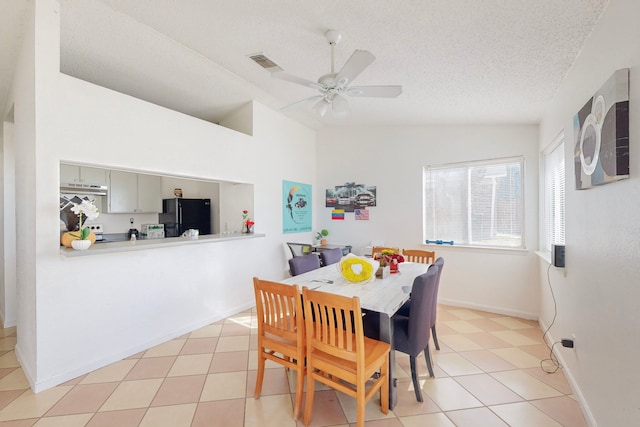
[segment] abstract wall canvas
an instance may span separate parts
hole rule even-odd
[[[575,143],[574,156],[576,189],[581,190],[617,181],[629,177],[629,69],[623,69],[615,72],[574,117],[574,133]]]

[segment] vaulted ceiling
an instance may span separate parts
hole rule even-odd
[[[609,0],[273,0],[208,1],[202,0],[61,0],[61,72],[215,123],[253,98],[275,110],[318,93],[315,89],[275,78],[248,57],[261,52],[290,74],[312,81],[331,71],[331,50],[323,34],[329,29],[340,30],[343,39],[335,48],[336,70],[342,66],[356,49],[369,50],[376,58],[354,81],[354,85],[402,85],[403,93],[397,98],[347,97],[351,112],[347,118],[317,117],[310,102],[284,113],[309,126],[385,126],[445,123],[537,123],[602,13]],[[28,0],[0,0],[0,105],[4,105],[24,24]]]

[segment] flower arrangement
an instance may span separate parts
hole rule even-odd
[[[369,260],[365,258],[356,256],[353,254],[346,254],[337,264],[338,270],[347,281],[351,283],[365,283],[372,280],[375,280],[375,272],[378,267],[378,262]]]
[[[242,232],[245,233],[252,233],[253,231],[253,227],[255,223],[254,221],[248,218],[248,209],[247,211],[246,209],[242,211],[243,227]]]
[[[380,254],[375,254],[374,258],[380,262],[380,266],[383,267],[388,265],[392,266],[396,266],[397,269],[397,264],[405,261],[403,256],[394,250],[388,249],[384,249],[386,250],[382,250]]]
[[[90,233],[90,229],[87,227],[83,227],[83,215],[88,220],[92,220],[98,217],[99,213],[97,208],[92,201],[88,200],[84,200],[79,204],[75,204],[71,209],[74,213],[78,215],[79,219],[78,228],[78,233],[74,234],[72,232],[71,236],[75,237],[81,240],[88,240]]]

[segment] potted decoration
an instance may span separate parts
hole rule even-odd
[[[317,232],[316,236],[316,240],[319,240],[321,245],[324,246],[327,244],[326,236],[329,234],[328,230],[324,229],[320,230],[322,231]]]

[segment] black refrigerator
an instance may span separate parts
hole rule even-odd
[[[190,229],[198,229],[200,235],[204,235],[211,234],[211,199],[206,199],[172,198],[174,199],[163,199],[163,213],[159,214],[159,222],[164,224],[165,233],[165,237],[176,237],[181,236],[184,231]]]

